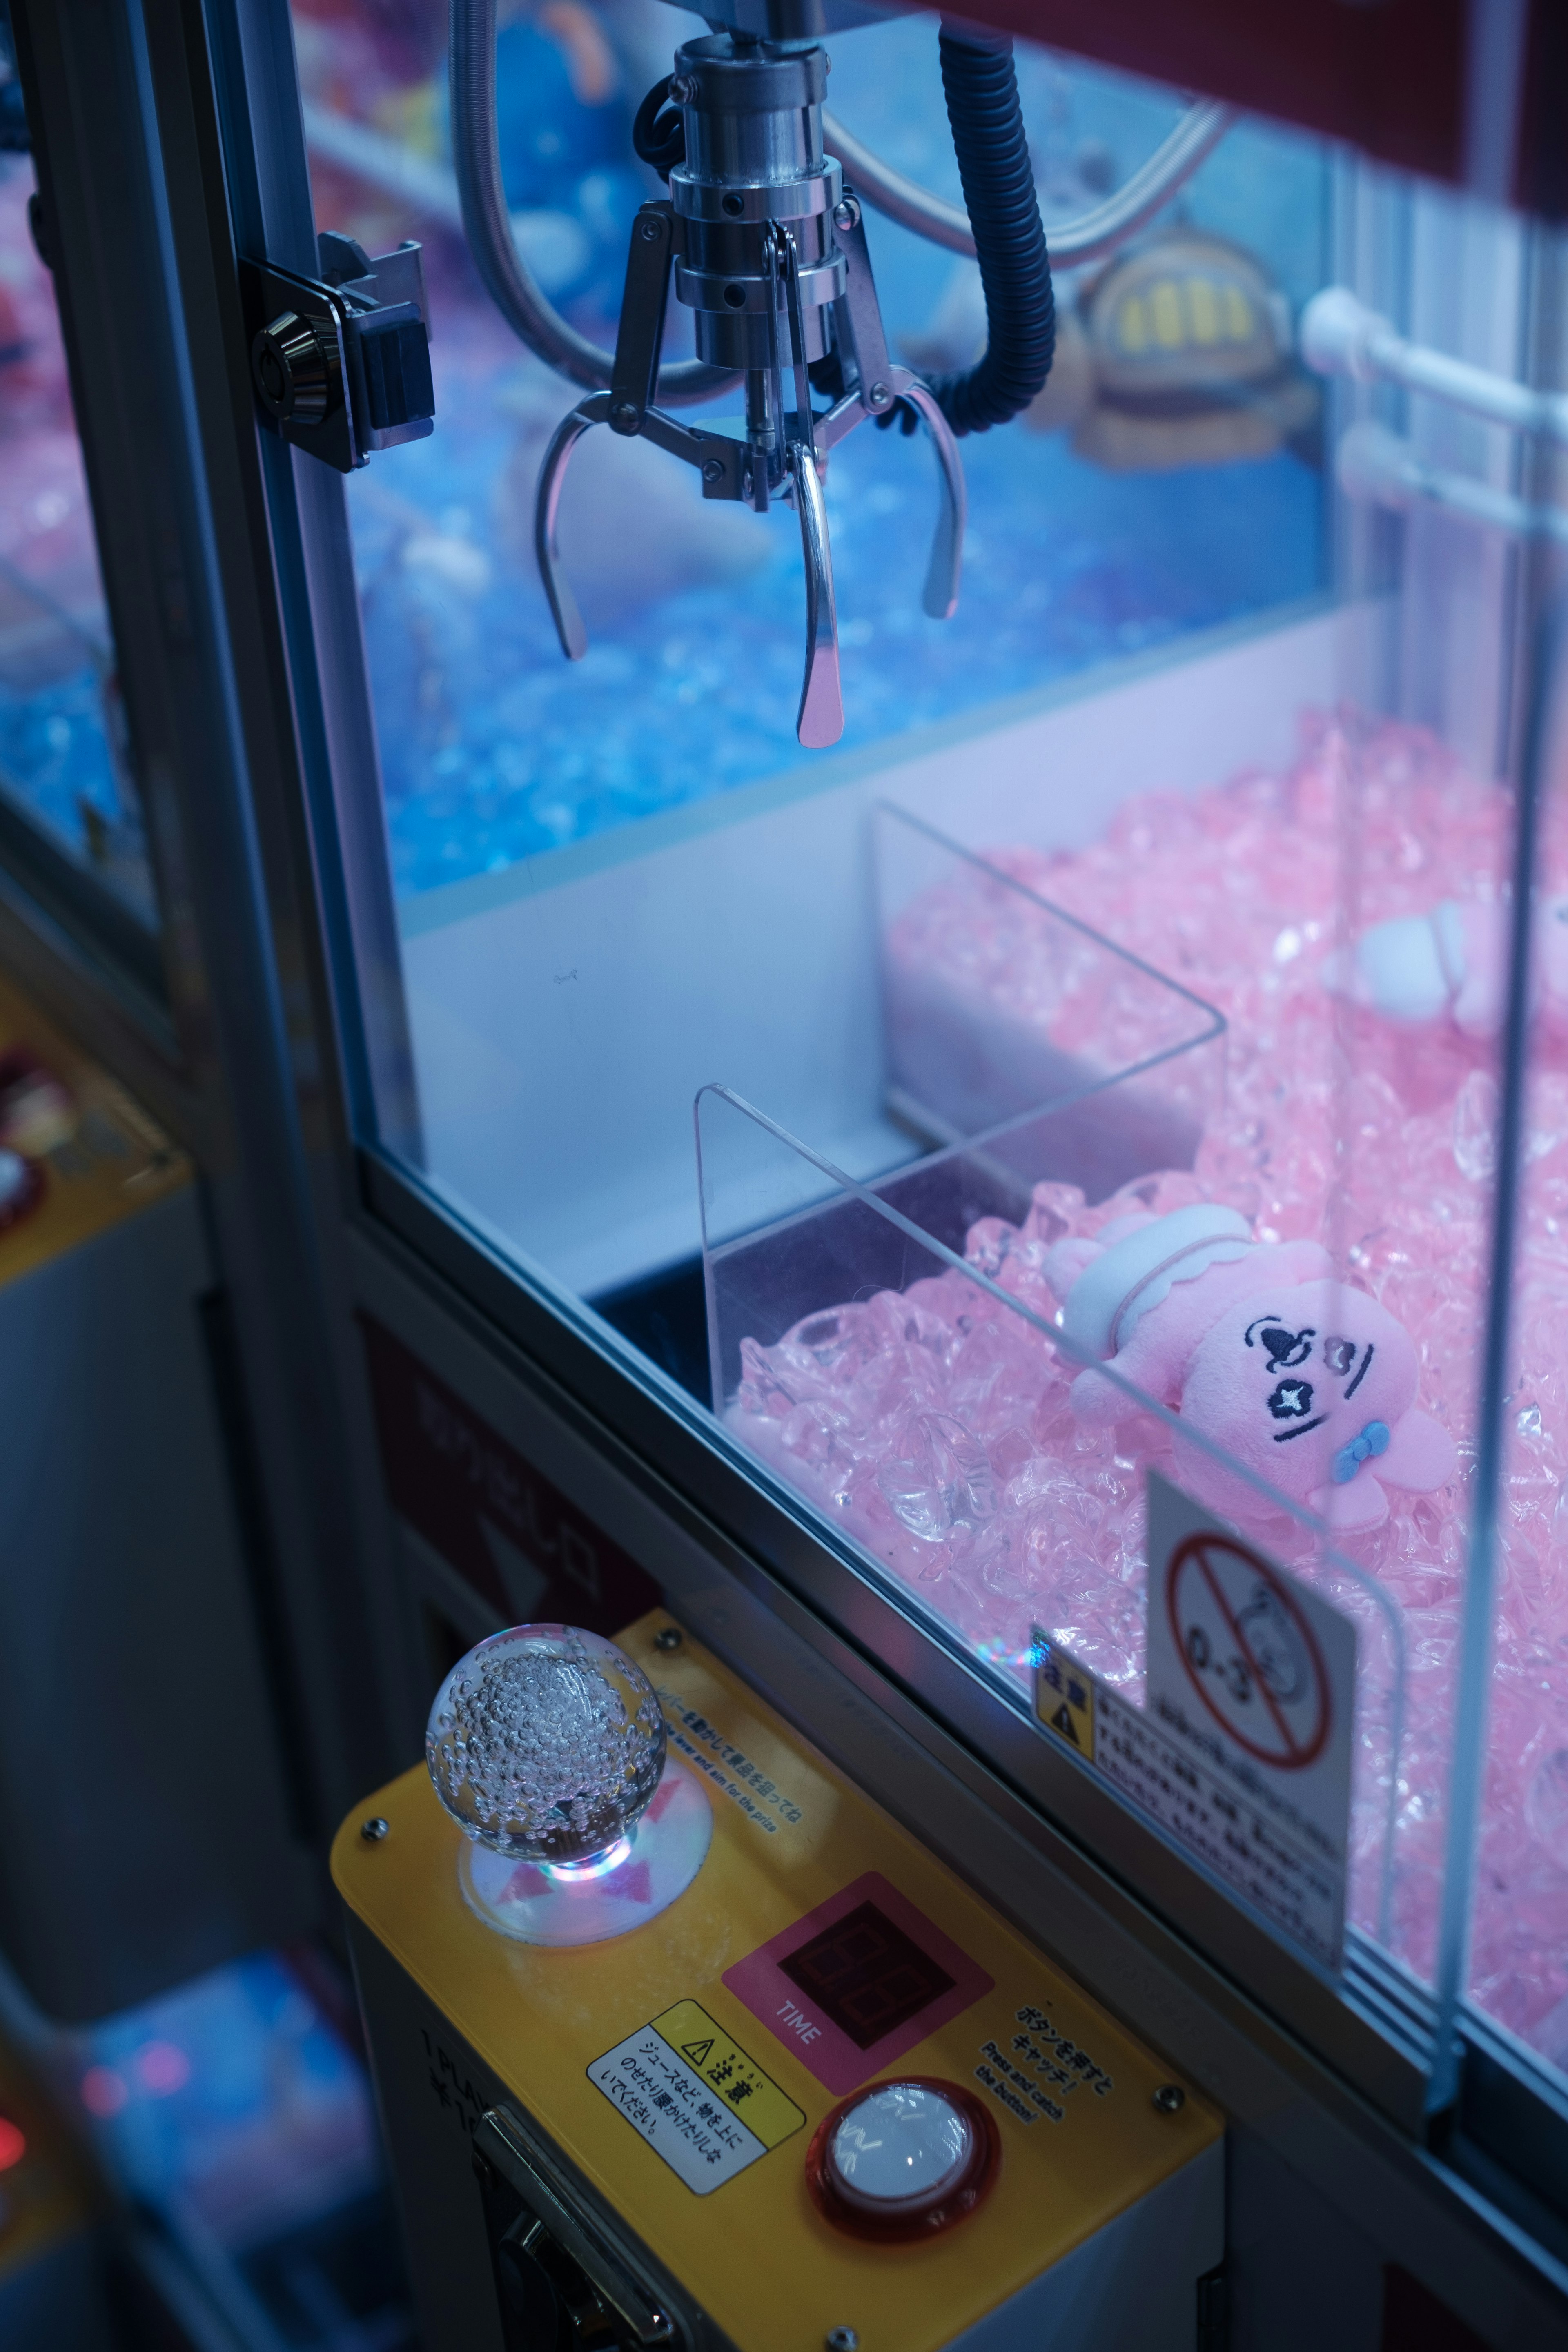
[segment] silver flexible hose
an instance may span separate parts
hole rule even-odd
[[[574,329],[550,303],[518,250],[504,195],[496,114],[496,0],[450,0],[449,36],[452,146],[464,228],[483,283],[506,321],[527,346],[559,373],[587,391],[607,390],[613,381],[613,355]],[[740,381],[736,374],[696,360],[660,367],[656,398],[664,406],[689,405],[720,397]]]
[[[1162,145],[1112,196],[1077,218],[1046,228],[1052,268],[1068,268],[1103,257],[1140,229],[1198,169],[1235,119],[1234,110],[1212,101],[1200,101],[1189,109]],[[824,148],[839,161],[856,194],[887,216],[936,244],[972,258],[977,250],[966,212],[937,197],[882,163],[824,110]]]

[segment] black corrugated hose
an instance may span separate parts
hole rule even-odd
[[[939,46],[944,94],[984,292],[988,336],[986,351],[973,369],[930,379],[931,389],[955,435],[962,436],[1005,423],[1029,404],[1047,382],[1055,352],[1055,309],[1049,262],[1019,105],[1011,41],[942,20]]]

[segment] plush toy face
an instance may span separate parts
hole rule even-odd
[[[1226,1307],[1194,1351],[1181,1393],[1181,1417],[1290,1497],[1345,1527],[1372,1527],[1386,1517],[1385,1483],[1426,1492],[1447,1482],[1456,1466],[1452,1443],[1439,1425],[1414,1405],[1419,1370],[1414,1345],[1401,1324],[1369,1295],[1332,1281],[1321,1280],[1255,1294]],[[1216,1478],[1194,1454],[1188,1472],[1212,1489]]]

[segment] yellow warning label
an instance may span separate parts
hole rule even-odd
[[[1039,1720],[1089,1763],[1095,1761],[1095,1685],[1093,1676],[1081,1667],[1061,1645],[1037,1627],[1034,1637],[1036,1711]]]
[[[652,2021],[652,2028],[770,2150],[798,2130],[805,2121],[805,2115],[694,2000],[681,2000]]]

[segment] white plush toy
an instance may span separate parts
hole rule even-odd
[[[1393,919],[1371,927],[1360,939],[1351,958],[1331,960],[1326,977],[1330,989],[1396,1022],[1415,1025],[1449,1018],[1464,1034],[1482,1038],[1498,1034],[1506,1015],[1507,975],[1511,906],[1503,899],[1462,901],[1445,899],[1423,915]],[[1568,1024],[1568,895],[1542,897],[1535,908],[1531,961],[1532,1008]]]

